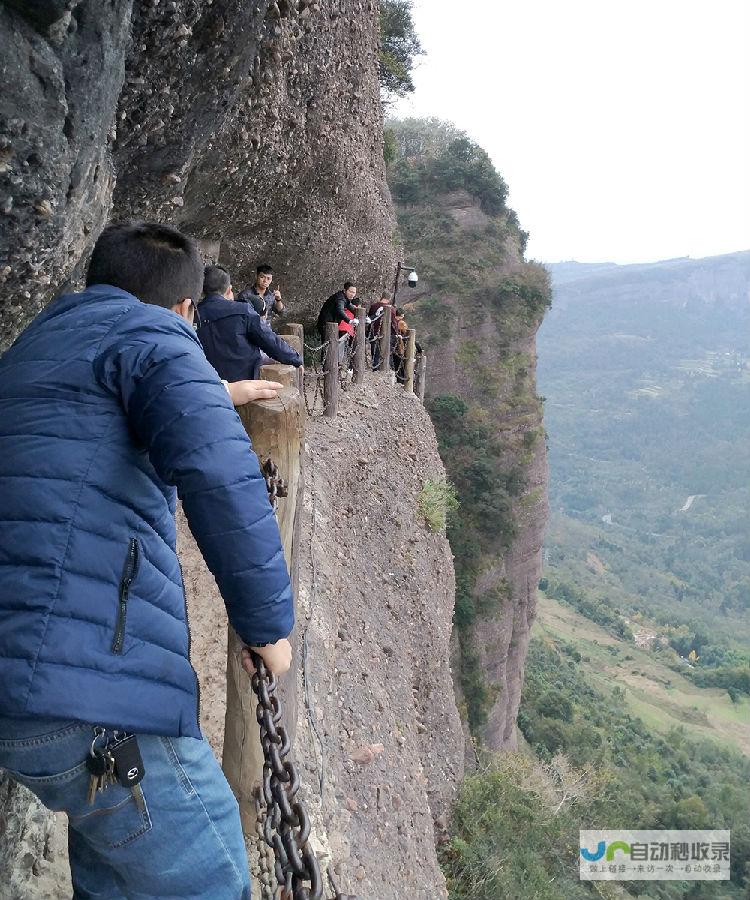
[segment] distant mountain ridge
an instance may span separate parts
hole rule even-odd
[[[618,296],[631,287],[641,293],[663,287],[675,288],[682,286],[690,289],[690,295],[713,298],[720,289],[724,300],[748,300],[748,280],[750,276],[750,250],[716,256],[694,259],[687,257],[665,260],[653,263],[621,265],[613,263],[583,263],[572,261],[544,264],[552,277],[553,288],[558,289],[557,299],[564,304],[571,297],[603,290],[609,293],[615,288]],[[659,290],[659,299],[664,299],[663,290]]]
[[[591,528],[591,546],[575,548],[585,571],[587,551],[602,559],[608,572],[617,572],[618,586],[610,585],[597,596],[628,611],[638,609],[675,621],[700,623],[742,646],[750,636],[746,618],[750,605],[750,536],[745,525],[750,489],[750,251],[694,260],[681,259],[631,266],[567,263],[550,265],[554,300],[538,335],[540,392],[546,396],[545,418],[550,450],[550,498],[556,518],[547,540],[550,556],[579,585],[585,576],[575,568],[570,546],[555,545],[555,534],[565,533],[560,515]],[[701,494],[700,501],[684,509],[688,497]]]

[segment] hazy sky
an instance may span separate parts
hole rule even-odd
[[[688,255],[698,257],[750,248],[750,0],[476,0],[414,0],[414,17],[426,54],[421,60],[415,76],[416,93],[395,108],[398,115],[437,116],[454,122],[486,149],[510,187],[510,203],[531,235],[528,256],[545,261],[564,260],[634,262]]]

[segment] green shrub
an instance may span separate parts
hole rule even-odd
[[[427,479],[424,484],[418,499],[418,507],[421,514],[424,518],[429,529],[434,532],[444,532],[449,518],[458,508],[459,504],[454,486],[448,481]]]

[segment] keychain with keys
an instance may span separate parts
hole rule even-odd
[[[98,725],[94,730],[94,735],[89,754],[86,759],[86,767],[90,774],[89,785],[87,795],[87,804],[93,805],[97,793],[105,791],[114,780],[114,760],[105,748],[98,747],[97,742],[104,737],[105,731]]]

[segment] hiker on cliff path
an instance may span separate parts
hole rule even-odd
[[[198,323],[197,334],[207,357],[222,379],[232,382],[244,379],[256,379],[263,364],[276,361],[299,368],[304,363],[299,354],[282,338],[275,334],[249,304],[234,302],[230,274],[221,266],[207,266],[204,274],[203,289],[206,296],[198,305]]]
[[[191,324],[204,269],[195,243],[170,226],[131,223],[105,228],[94,247],[84,292],[59,296],[22,333],[0,361],[0,766],[49,807],[68,814],[70,867],[75,898],[195,898],[201,900],[250,898],[248,865],[237,803],[201,730],[198,684],[191,662],[185,593],[176,552],[175,503],[178,494],[196,542],[216,579],[232,625],[247,647],[255,647],[273,672],[286,672],[291,660],[292,594],[279,532],[256,457],[224,386],[206,359]],[[247,648],[242,665],[252,670]]]
[[[356,296],[357,290],[356,285],[350,281],[346,281],[342,289],[329,297],[322,306],[317,321],[317,329],[323,343],[326,339],[326,325],[331,322],[338,324],[347,319],[346,310],[355,315],[357,308],[353,301]]]
[[[274,314],[282,314],[285,308],[282,299],[281,293],[279,289],[272,290],[270,286],[273,279],[273,268],[267,264],[262,264],[257,267],[255,283],[238,294],[237,301],[249,303],[262,319],[270,324]]]

